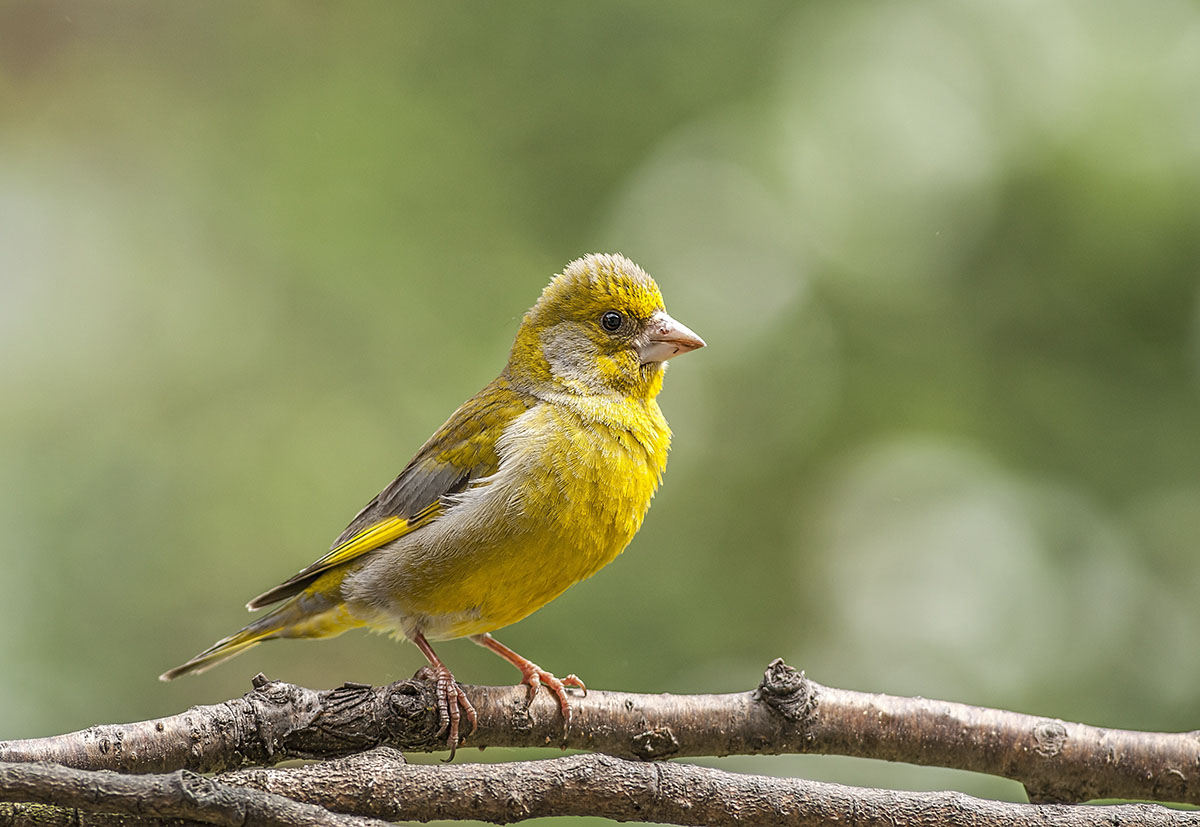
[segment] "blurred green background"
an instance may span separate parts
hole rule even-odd
[[[1180,0],[857,3],[234,3],[4,2],[0,12],[0,738],[27,737],[172,713],[246,692],[254,672],[319,687],[405,678],[423,663],[416,648],[358,632],[325,643],[272,643],[202,676],[164,686],[155,676],[244,623],[243,602],[315,558],[445,417],[500,369],[521,314],[566,261],[589,251],[623,251],[657,277],[672,312],[711,345],[673,364],[660,401],[677,434],[668,476],[642,531],[618,562],[499,637],[554,672],[577,672],[594,688],[681,692],[747,690],[776,655],[830,685],[991,705],[1117,727],[1179,730],[1200,727],[1200,7]],[[711,762],[731,769],[1021,798],[1018,786],[959,773],[827,757],[743,757]],[[515,671],[466,641],[438,650],[464,682],[513,683]]]

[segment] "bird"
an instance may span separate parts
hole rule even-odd
[[[521,322],[501,374],[451,414],[396,477],[358,513],[324,556],[247,603],[247,609],[276,608],[161,676],[164,681],[206,669],[269,639],[323,638],[361,627],[392,634],[415,644],[429,663],[418,675],[434,681],[440,728],[453,759],[464,717],[474,733],[478,718],[471,702],[429,642],[467,637],[519,668],[529,704],[543,685],[556,697],[568,733],[572,714],[568,688],[587,690],[574,674],[561,679],[500,643],[490,633],[521,620],[618,557],[640,528],[665,469],[672,434],[657,402],[669,358],[706,346],[702,338],[667,313],[658,285],[642,268],[621,254],[590,254],[573,261],[552,278]]]

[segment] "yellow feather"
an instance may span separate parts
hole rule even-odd
[[[383,546],[404,536],[420,527],[438,514],[441,509],[441,503],[437,502],[408,519],[397,517],[387,518],[364,529],[337,546],[309,568],[309,572],[332,568],[347,562],[367,552]]]
[[[280,606],[166,675],[165,679],[207,667],[261,641],[281,637],[326,637],[360,625],[397,632],[417,642],[435,664],[425,640],[482,634],[516,622],[599,570],[623,551],[641,525],[665,468],[671,433],[656,401],[663,379],[666,358],[704,345],[695,334],[666,315],[659,289],[645,272],[622,256],[594,255],[573,262],[552,280],[523,319],[501,376],[461,406],[419,451],[398,477],[364,508],[328,553],[287,581],[250,602],[251,609],[285,600]]]
[[[390,578],[387,570],[404,565],[383,556],[363,569],[360,583],[378,577],[380,589],[370,591],[372,604],[387,602],[423,619],[422,629],[429,639],[455,638],[494,630],[518,621],[603,567],[622,552],[640,527],[665,466],[671,433],[653,400],[647,405],[626,403],[606,408],[603,420],[566,403],[542,403],[514,422],[499,443],[507,463],[487,485],[509,487],[513,493],[505,513],[489,515],[469,532],[447,532],[444,544],[436,522],[424,544],[433,565],[414,566],[410,577]],[[386,616],[367,621],[369,625],[387,629],[395,620]],[[455,545],[466,542],[470,552],[453,554]]]

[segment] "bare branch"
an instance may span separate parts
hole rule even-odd
[[[803,753],[841,754],[971,770],[1020,780],[1035,801],[1084,801],[1099,798],[1149,799],[1200,804],[1200,734],[1114,730],[956,703],[864,693],[821,686],[777,660],[769,667],[757,691],[722,695],[648,695],[595,691],[574,700],[575,714],[567,747],[644,760],[705,755]],[[99,727],[43,740],[0,742],[0,761],[48,760],[81,768],[144,772],[183,768],[209,772],[300,758],[330,758],[385,745],[409,751],[441,750],[432,685],[412,679],[377,688],[352,683],[324,693],[258,677],[253,691],[241,698],[154,721]],[[479,715],[479,729],[466,745],[520,747],[562,744],[560,712],[545,692],[527,709],[523,687],[465,687]]]
[[[907,698],[823,687],[776,659],[768,668],[758,694],[784,715],[795,715],[806,744],[796,744],[790,732],[784,739],[799,752],[850,755],[917,764],[970,770],[1013,779],[1022,783],[1033,802],[1079,802],[1097,799],[1144,799],[1200,804],[1200,732],[1160,733],[1101,728],[1025,714],[921,698]]]
[[[187,772],[164,775],[128,776],[34,765],[0,765],[0,799],[40,800],[62,805],[17,822],[12,809],[0,804],[0,823],[36,824],[41,827],[114,827],[111,812],[132,813],[138,818],[116,822],[127,827],[152,827],[162,817],[184,817],[218,825],[264,824],[291,827],[310,824],[380,825],[382,820],[478,819],[507,824],[533,817],[589,815],[624,821],[723,826],[857,824],[861,827],[969,823],[977,827],[1009,827],[1016,824],[1037,824],[1043,827],[1095,827],[1128,824],[1149,827],[1200,826],[1200,813],[1143,804],[1098,807],[1018,804],[982,800],[956,793],[915,793],[865,789],[794,779],[736,774],[684,764],[634,762],[598,754],[502,764],[407,765],[399,753],[385,748],[355,756],[298,768],[242,770],[224,775],[218,784]]]
[[[224,827],[240,827],[249,823],[271,827],[303,827],[323,825],[338,827],[385,827],[374,819],[332,813],[322,807],[267,792],[227,785],[185,770],[167,775],[133,776],[82,770],[47,764],[0,764],[0,802],[34,802],[91,812],[161,818],[184,818]],[[71,810],[62,810],[70,817]]]
[[[389,820],[475,819],[503,823],[544,816],[590,815],[625,821],[696,825],[827,825],[833,823],[878,825],[970,823],[976,827],[1009,827],[1015,824],[1072,827],[1121,824],[1154,825],[1200,825],[1200,812],[1172,810],[1158,805],[1138,804],[1105,807],[1019,804],[987,801],[956,793],[917,793],[864,789],[797,779],[737,774],[681,763],[633,762],[598,753],[543,760],[508,763],[427,766],[405,764],[393,750],[378,750],[362,755],[294,769],[251,769],[228,774],[225,780],[319,803],[329,809]]]

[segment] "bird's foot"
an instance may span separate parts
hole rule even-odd
[[[528,687],[526,707],[532,703],[540,686],[544,685],[552,691],[556,697],[564,718],[564,741],[569,733],[572,716],[572,711],[567,688],[578,688],[586,695],[586,686],[578,677],[572,674],[560,679],[496,640],[489,633],[471,636],[474,642],[495,652],[519,669],[522,674],[522,683]]]
[[[447,761],[451,761],[460,742],[459,733],[461,720],[465,716],[471,727],[466,737],[475,733],[477,726],[477,713],[448,668],[441,664],[422,667],[416,674],[416,678],[435,681],[435,691],[439,716],[442,725],[438,732],[439,737],[445,734],[450,753]]]
[[[587,692],[585,684],[575,674],[570,674],[561,679],[532,662],[526,661],[523,665],[519,665],[523,677],[521,683],[528,687],[527,698],[527,705],[532,703],[540,686],[546,686],[556,697],[564,718],[563,738],[568,735],[572,718],[572,709],[567,688],[581,689],[585,697]]]

